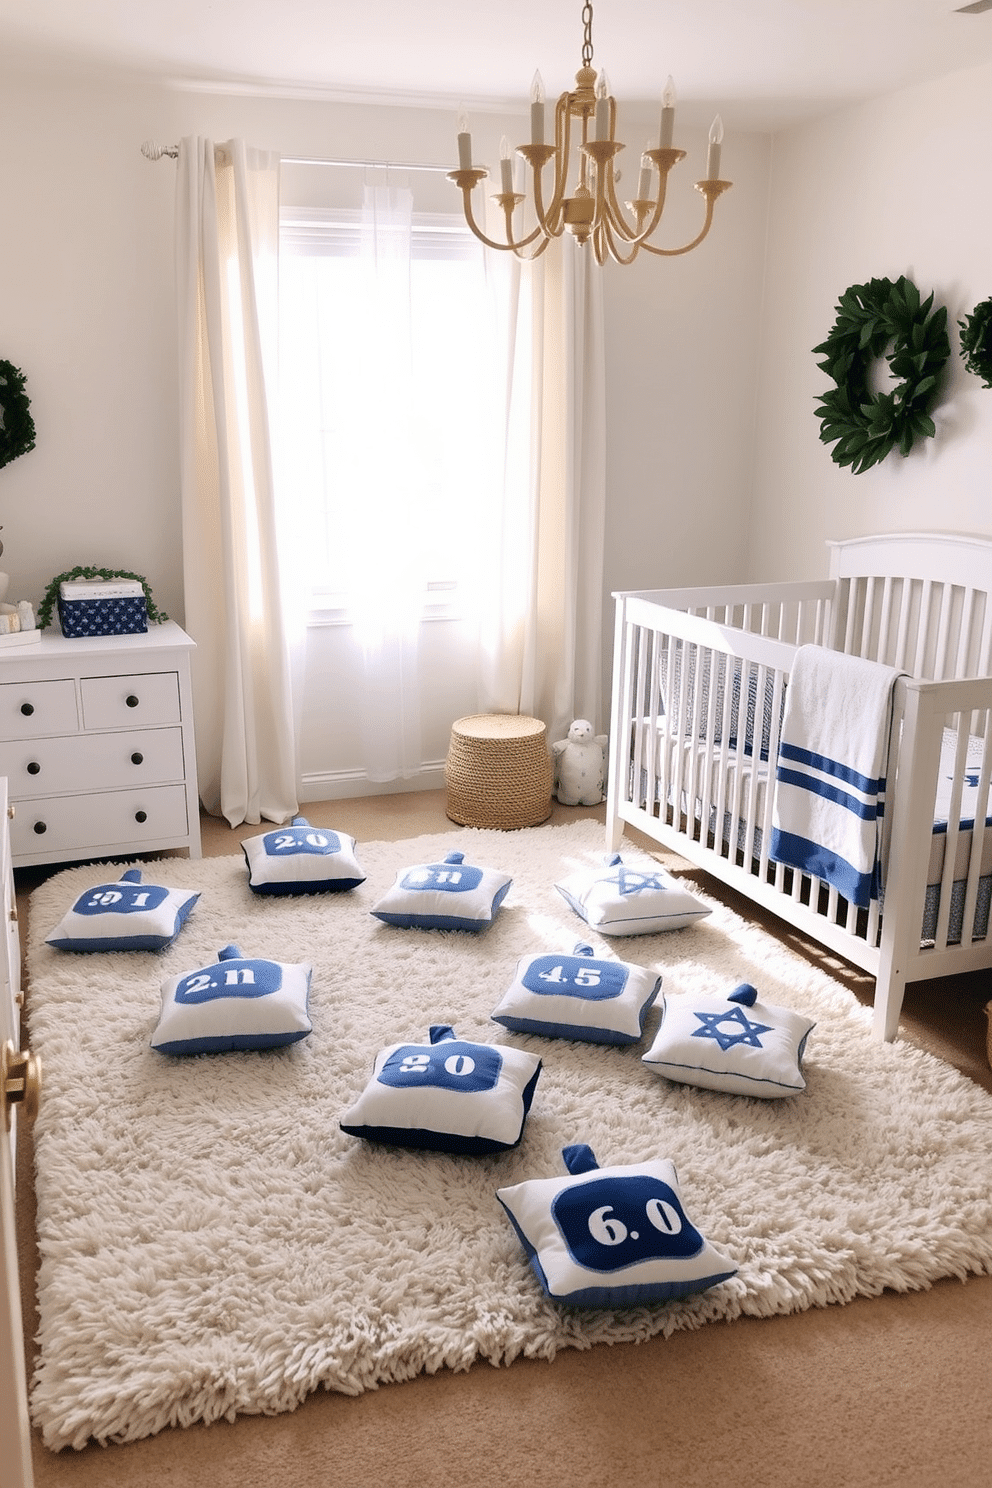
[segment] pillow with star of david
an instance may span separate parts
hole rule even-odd
[[[629,1307],[670,1300],[703,1291],[734,1276],[738,1268],[709,1243],[684,1212],[675,1165],[667,1159],[600,1168],[589,1146],[579,1144],[563,1148],[562,1155],[568,1172],[565,1177],[532,1179],[497,1191],[497,1196],[518,1236],[539,1284],[550,1299],[572,1306],[599,1308]]]
[[[161,950],[175,939],[200,896],[198,891],[179,890],[143,882],[140,869],[124,871],[119,881],[94,885],[79,897],[46,939],[46,943],[61,950],[83,952]]]
[[[339,1122],[343,1132],[374,1142],[470,1156],[500,1152],[519,1145],[542,1065],[540,1056],[509,1046],[494,1046],[457,1039],[450,1025],[432,1025],[428,1044],[399,1043],[380,1050],[374,1062],[373,1074],[363,1093]]]
[[[465,863],[463,852],[454,851],[447,854],[442,862],[417,865],[400,870],[392,886],[369,912],[384,922],[405,928],[482,931],[491,925],[512,882],[511,877],[505,873]]]
[[[604,867],[579,871],[555,885],[574,911],[593,928],[605,935],[651,934],[683,928],[710,914],[712,910],[682,887],[677,880],[655,864],[640,866],[627,865],[618,853],[606,859]]]
[[[286,964],[244,957],[236,944],[220,950],[217,963],[195,971],[167,978],[161,985],[161,1012],[151,1039],[151,1047],[168,1055],[189,1055],[278,1048],[303,1040],[313,1029],[307,1008],[312,969],[309,964]]]
[[[570,956],[556,953],[530,955],[519,959],[513,980],[491,1017],[512,1031],[617,1045],[634,1043],[642,1037],[645,1017],[661,990],[662,975],[647,968],[618,961],[595,959],[592,946],[579,943]]]
[[[363,883],[365,878],[355,855],[356,842],[353,837],[327,829],[313,827],[304,816],[296,816],[290,824],[246,840],[242,844],[248,870],[250,890],[261,895],[284,895],[347,891]]]
[[[807,1039],[815,1024],[792,1009],[760,1003],[755,988],[744,982],[726,997],[677,994],[666,999],[660,1026],[642,1061],[658,1074],[676,1082],[729,1093],[764,1098],[791,1096],[807,1088],[801,1068]]]

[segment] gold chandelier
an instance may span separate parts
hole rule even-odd
[[[463,113],[458,122],[459,167],[447,176],[462,192],[466,222],[476,237],[493,249],[510,250],[525,259],[535,257],[566,229],[582,244],[589,242],[600,265],[609,257],[621,264],[631,263],[641,249],[664,257],[690,252],[708,235],[717,198],[733,184],[718,178],[723,128],[718,114],[710,130],[706,178],[694,183],[706,202],[704,225],[695,238],[678,248],[663,248],[649,242],[663,215],[669,172],[687,153],[672,146],[676,94],[670,78],[663,95],[658,148],[643,149],[636,197],[624,203],[628,217],[617,200],[614,158],[625,146],[615,138],[617,110],[605,73],[592,68],[592,4],[587,0],[581,13],[585,31],[575,91],[561,93],[554,110],[554,145],[545,144],[545,100],[539,72],[535,76],[531,99],[531,142],[515,148],[531,170],[535,227],[520,238],[514,234],[514,213],[527,198],[514,190],[512,158],[505,138],[501,147],[501,190],[492,197],[505,218],[505,242],[494,241],[479,228],[472,209],[472,190],[489,175],[486,169],[472,166],[471,136]],[[554,180],[549,203],[545,206],[544,169],[554,160]],[[573,165],[573,132],[579,134]],[[576,182],[568,195],[570,179]]]

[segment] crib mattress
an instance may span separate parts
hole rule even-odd
[[[693,784],[694,815],[699,820],[704,798],[708,799],[712,826],[720,804],[717,793],[719,777],[724,772],[724,841],[730,841],[733,815],[738,815],[738,847],[746,847],[742,839],[750,811],[751,790],[756,789],[754,856],[761,855],[762,823],[771,818],[766,812],[771,771],[767,760],[729,754],[725,765],[704,743],[684,740],[682,810],[688,810],[687,790]],[[944,731],[935,803],[934,822],[926,884],[939,887],[943,876],[949,812],[953,790],[957,733],[949,729]],[[982,816],[977,794],[983,754],[983,740],[972,736],[968,746],[955,853],[954,879],[966,877],[976,813]],[[992,875],[992,832],[983,836],[981,875]],[[984,825],[992,825],[992,787],[985,802]],[[662,723],[657,730],[657,747],[659,751],[669,746]],[[740,779],[736,814],[734,808],[738,774]],[[691,775],[691,754],[695,753],[695,776]],[[656,767],[661,763],[657,754]]]

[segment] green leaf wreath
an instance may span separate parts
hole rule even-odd
[[[961,350],[966,369],[980,378],[984,387],[992,389],[992,297],[977,304],[969,315],[959,322]]]
[[[933,437],[937,431],[929,412],[937,392],[939,377],[950,355],[945,308],[933,309],[933,293],[922,303],[917,287],[903,275],[895,283],[882,277],[846,289],[837,306],[837,319],[827,339],[812,350],[826,359],[817,364],[836,385],[820,396],[815,414],[821,421],[820,441],[835,445],[830,457],[840,466],[849,466],[854,474],[862,473],[880,462],[896,447],[905,458],[917,437]],[[868,382],[871,364],[883,355],[898,383],[887,392],[873,393]]]
[[[24,374],[7,360],[0,359],[0,468],[34,448],[36,432],[28,398],[24,390],[26,380]]]
[[[140,575],[126,571],[92,567],[77,567],[54,577],[47,587],[38,609],[36,622],[39,630],[51,625],[61,584],[76,579],[101,579],[105,580],[122,579],[134,580],[141,585],[146,599],[147,617],[150,622],[160,623],[169,619],[165,613],[159,611],[153,599],[150,587],[146,579]]]

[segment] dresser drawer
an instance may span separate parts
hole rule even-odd
[[[178,676],[174,671],[102,677],[83,677],[80,682],[83,727],[88,730],[149,727],[180,722],[181,715]]]
[[[185,778],[183,740],[181,727],[100,734],[85,734],[20,742],[0,743],[0,776],[7,776],[12,799],[135,787],[181,781]]]
[[[81,850],[92,856],[112,855],[123,849],[138,852],[164,838],[180,838],[189,832],[185,785],[176,785],[75,796],[41,798],[16,802],[10,834],[13,854],[23,862],[43,862],[58,854]]]
[[[79,726],[77,711],[75,682],[71,679],[13,682],[0,684],[0,737],[8,739],[31,738],[42,735],[76,732]]]

